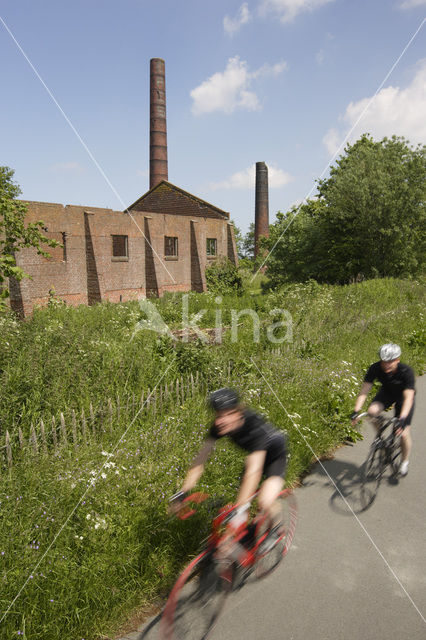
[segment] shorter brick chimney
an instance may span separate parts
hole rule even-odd
[[[268,169],[265,162],[256,162],[256,180],[255,203],[255,257],[257,257],[259,250],[259,240],[261,236],[269,237],[269,209],[268,186]]]

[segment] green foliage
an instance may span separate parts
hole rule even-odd
[[[222,344],[181,343],[149,331],[133,332],[141,314],[137,303],[111,304],[74,308],[53,305],[36,311],[26,322],[17,322],[11,312],[0,317],[0,424],[16,442],[18,423],[27,434],[29,425],[46,411],[85,406],[89,399],[105,402],[117,393],[140,396],[142,389],[153,388],[162,373],[168,384],[183,372],[198,370],[206,384],[178,404],[172,399],[130,421],[124,410],[114,419],[113,432],[100,432],[85,445],[60,449],[57,455],[15,457],[13,469],[0,473],[0,568],[1,572],[0,597],[5,612],[28,577],[32,576],[1,625],[4,638],[15,638],[24,629],[31,640],[58,640],[66,637],[90,640],[113,635],[120,622],[132,612],[166,594],[180,569],[206,534],[211,514],[204,513],[183,523],[167,518],[167,499],[179,486],[190,463],[208,431],[211,416],[205,405],[206,391],[230,384],[238,388],[244,401],[288,433],[291,453],[286,481],[291,484],[310,467],[314,453],[321,458],[345,439],[360,437],[350,428],[348,419],[366,367],[376,358],[378,345],[392,340],[402,346],[403,359],[419,373],[425,370],[424,317],[425,281],[378,279],[345,286],[321,285],[314,281],[288,284],[266,295],[223,296],[223,316],[229,324],[232,310],[252,309],[260,315],[261,339],[253,342],[252,319],[240,317],[237,342],[227,329]],[[219,442],[207,466],[199,488],[214,495],[224,495],[231,503],[235,497],[245,456],[228,442]],[[265,339],[265,331],[274,308],[286,309],[292,316],[293,340],[278,347]],[[212,294],[191,294],[188,301],[191,315],[206,307],[205,323],[213,321],[218,306]],[[182,296],[154,301],[160,313],[165,309],[177,327]]]
[[[43,249],[42,245],[53,247],[58,246],[59,243],[44,236],[42,232],[44,223],[40,221],[24,224],[27,208],[25,204],[16,200],[21,192],[19,186],[13,182],[14,171],[7,167],[0,166],[0,312],[5,310],[4,300],[10,295],[6,282],[11,277],[18,281],[28,276],[16,263],[16,253],[25,247],[34,247],[38,254],[49,257],[48,253]]]
[[[248,232],[242,237],[239,250],[239,257],[244,258],[250,261],[254,261],[255,236],[255,227],[254,222],[250,223]]]
[[[415,277],[425,272],[426,244],[426,217],[425,210],[426,188],[426,146],[411,147],[405,139],[394,137],[377,142],[367,135],[363,135],[356,143],[345,148],[345,152],[331,169],[329,178],[318,182],[318,198],[277,217],[277,222],[272,226],[268,245],[270,249],[278,242],[268,261],[268,274],[272,286],[277,286],[286,281],[303,281],[313,277],[320,282],[343,283],[377,277]]]
[[[206,269],[206,279],[208,291],[217,295],[224,295],[234,293],[238,295],[242,293],[242,279],[236,266],[226,257],[220,257],[209,266]]]

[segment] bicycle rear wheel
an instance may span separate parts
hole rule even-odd
[[[278,534],[274,535],[269,526],[267,527],[265,521],[260,522],[257,534],[257,541],[259,544],[257,551],[257,559],[255,567],[255,574],[258,579],[265,577],[278,567],[279,564],[288,551],[293,541],[297,519],[297,506],[296,499],[292,490],[288,489],[281,492],[277,498],[277,502],[279,509],[279,525]]]
[[[361,478],[361,504],[364,510],[365,509],[372,504],[377,494],[384,468],[385,462],[385,456],[384,449],[373,444],[370,449],[369,454],[363,466]]]
[[[170,640],[205,640],[212,629],[223,607],[226,597],[231,589],[232,577],[232,568],[219,572],[211,552],[204,552],[192,561],[181,574],[172,590],[164,610],[161,623],[161,637]]]

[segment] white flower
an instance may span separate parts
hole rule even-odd
[[[89,513],[87,513],[86,518],[88,520],[92,519],[91,518],[91,514]]]
[[[107,476],[106,473],[102,473],[101,476],[103,479],[106,479]]]
[[[104,456],[108,457],[112,457],[114,455],[105,451],[103,451],[100,453]]]

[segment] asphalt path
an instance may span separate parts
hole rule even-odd
[[[228,598],[226,608],[211,635],[211,640],[308,640],[426,640],[426,490],[426,375],[417,380],[416,411],[412,425],[413,445],[408,476],[395,481],[385,474],[376,498],[367,510],[362,510],[359,488],[359,472],[374,434],[366,432],[363,441],[338,449],[333,459],[322,463],[317,463],[296,492],[299,514],[295,537],[291,550],[275,573],[261,581],[249,583]],[[126,640],[159,640],[158,619],[152,619],[137,631],[125,636]]]

